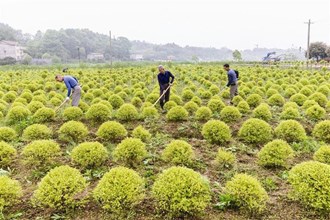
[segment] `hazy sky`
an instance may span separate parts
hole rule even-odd
[[[100,33],[108,34],[110,29],[115,36],[124,36],[132,40],[143,40],[155,43],[176,43],[182,46],[200,46],[221,48],[226,47],[233,49],[244,49],[258,47],[273,47],[280,48],[301,47],[306,48],[307,40],[307,27],[305,23],[309,18],[316,23],[311,25],[311,41],[322,41],[330,44],[330,0],[221,0],[139,0],[26,0],[0,0],[0,22],[6,23],[15,28],[33,34],[38,30],[69,28],[87,28]]]

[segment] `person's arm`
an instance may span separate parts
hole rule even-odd
[[[71,87],[69,82],[68,81],[64,81],[67,88],[68,89],[67,98],[69,98],[71,94]]]
[[[170,72],[169,71],[169,75],[171,79],[170,83],[172,84],[173,83],[175,78],[174,75]]]
[[[231,73],[228,73],[228,80],[227,87],[229,87],[233,82],[233,77]]]

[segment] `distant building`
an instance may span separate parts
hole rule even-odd
[[[104,55],[100,53],[91,53],[87,55],[87,59],[90,60],[104,60]]]
[[[7,41],[4,40],[0,41],[0,59],[4,59],[6,57],[11,57],[18,61],[22,60],[24,56],[24,51],[23,53],[24,48],[20,46],[18,42],[11,41]]]
[[[131,54],[130,57],[131,60],[138,60],[136,61],[140,60],[143,60],[144,58],[142,54]]]
[[[173,55],[169,55],[168,57],[167,55],[167,60],[170,61],[176,60],[174,59],[177,58]]]

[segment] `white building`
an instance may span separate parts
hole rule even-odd
[[[144,59],[143,55],[141,54],[131,54],[130,57],[131,60],[140,60],[140,61]]]
[[[18,42],[11,41],[7,41],[3,40],[1,41],[0,42],[0,59],[4,59],[6,57],[11,57],[18,61],[23,59],[24,54],[23,50],[24,48],[20,46]]]
[[[100,53],[91,53],[87,55],[87,59],[90,60],[104,60],[104,55]]]

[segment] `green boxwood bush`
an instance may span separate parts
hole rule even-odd
[[[293,120],[284,120],[286,121],[282,121],[275,129],[275,134],[277,138],[285,140],[288,142],[300,142],[306,139],[307,138],[305,130],[301,124],[297,121]]]
[[[273,140],[267,144],[262,148],[258,154],[258,161],[259,165],[267,167],[285,167],[287,164],[288,160],[292,158],[294,154],[294,152],[290,146],[286,141],[280,140]]]
[[[313,158],[315,160],[319,162],[329,164],[330,166],[330,147],[329,145],[326,145],[322,146],[314,153]]]
[[[312,120],[313,121],[317,121],[323,119],[324,119],[326,113],[325,109],[321,107],[317,104],[315,105],[314,105],[308,108],[305,113],[308,119]]]
[[[232,106],[227,106],[223,108],[220,113],[220,119],[226,123],[233,122],[237,121],[242,118],[240,117],[242,116],[238,109],[236,107]]]
[[[168,111],[172,108],[178,105],[177,104],[177,103],[173,101],[169,101],[164,104],[164,109]]]
[[[73,162],[79,165],[84,168],[94,168],[102,165],[108,158],[108,152],[107,150],[101,143],[97,142],[84,142],[73,148],[72,152],[71,153],[71,158]]]
[[[138,112],[134,105],[130,104],[123,104],[118,110],[116,114],[116,118],[123,121],[129,121],[138,119]]]
[[[250,111],[250,107],[248,103],[245,101],[241,101],[237,104],[237,108],[239,111],[240,112],[243,114],[245,114],[249,112]]]
[[[0,168],[3,168],[9,166],[15,158],[17,154],[17,152],[15,148],[8,144],[2,141],[0,141]],[[1,205],[1,201],[0,199],[0,203]],[[1,208],[0,210],[1,212]]]
[[[258,94],[252,94],[248,96],[246,100],[250,107],[254,108],[255,107],[261,104],[262,101],[262,97]]]
[[[9,127],[0,127],[0,141],[10,142],[14,141],[17,137],[17,134],[15,130]]]
[[[49,171],[45,177],[43,177],[36,190],[33,195],[32,202],[35,205],[45,208],[51,208],[57,210],[66,210],[74,208],[82,204],[85,199],[83,193],[88,184],[87,184],[85,179],[77,169],[65,165],[57,167]]]
[[[285,99],[279,94],[275,94],[273,95],[268,99],[268,103],[272,106],[283,106],[285,102]]]
[[[48,122],[54,120],[55,116],[55,110],[45,107],[43,107],[39,109],[34,113],[33,118],[34,122],[39,123]]]
[[[123,164],[126,165],[133,167],[142,162],[143,159],[147,156],[147,152],[145,148],[145,144],[139,139],[135,138],[125,138],[121,143],[117,145],[113,152],[113,157],[115,161]]]
[[[198,104],[194,103],[196,102],[191,101],[187,102],[184,106],[184,107],[188,112],[188,113],[192,115],[193,114],[196,112],[199,107]]]
[[[289,175],[288,180],[292,187],[291,196],[306,206],[313,208],[320,211],[326,212],[330,212],[330,197],[327,195],[330,195],[330,165],[329,165],[314,161],[306,161],[308,162],[303,162],[295,166],[289,171]]]
[[[20,197],[23,196],[22,188],[19,182],[10,178],[7,176],[0,176],[0,213],[2,213],[5,208],[12,206],[19,201]]]
[[[323,94],[319,92],[316,92],[314,93],[310,96],[308,98],[309,100],[313,100],[317,102],[320,106],[325,107],[328,101],[327,96],[326,96]]]
[[[290,101],[293,102],[294,102],[300,106],[304,105],[303,104],[307,99],[307,97],[305,95],[298,93],[296,94],[295,94],[290,97]]]
[[[293,107],[289,107],[285,109],[284,109],[281,114],[280,117],[281,119],[286,120],[292,119],[295,120],[300,118],[300,114],[298,109]]]
[[[196,215],[201,214],[210,203],[211,198],[211,194],[210,187],[208,181],[199,174],[191,169],[186,168],[182,167],[172,167],[163,171],[163,173],[159,175],[154,184],[152,188],[152,196],[156,201],[156,205],[158,210],[166,213],[172,218],[178,217],[182,217],[188,215],[192,216]]]
[[[219,149],[216,156],[215,162],[217,167],[221,170],[225,168],[230,168],[234,167],[235,163],[236,163],[236,159],[235,155],[231,152],[225,150],[221,148],[219,148]]]
[[[187,110],[181,106],[175,106],[177,107],[173,107],[170,111],[167,112],[166,116],[167,120],[172,121],[183,121],[188,119],[189,114]]]
[[[124,104],[124,100],[118,95],[116,94],[114,94],[110,96],[108,100],[113,108],[116,109],[117,109]]]
[[[159,118],[159,114],[156,108],[152,106],[148,106],[150,107],[144,107],[142,110],[141,117],[144,119],[155,119]]]
[[[28,118],[31,114],[31,112],[25,107],[19,106],[17,106],[10,109],[7,115],[7,119],[9,123],[19,123],[21,121],[28,119]]]
[[[256,119],[252,118],[244,122],[242,126],[239,131],[238,136],[244,141],[248,143],[255,144],[260,144],[264,143],[268,141],[272,138],[272,129],[270,125],[266,122],[260,119]]]
[[[312,133],[315,138],[319,140],[324,141],[328,143],[330,143],[330,120],[324,120],[315,125],[314,130],[313,128],[313,133]]]
[[[132,133],[132,137],[137,138],[143,141],[144,142],[148,142],[151,138],[151,133],[150,135],[149,131],[142,127],[142,125],[140,125],[134,129]]]
[[[33,114],[39,109],[43,107],[45,107],[43,103],[38,101],[34,101],[30,102],[27,106],[28,110]]]
[[[97,134],[97,136],[107,141],[116,141],[124,139],[127,135],[127,131],[123,125],[118,122],[114,121],[107,121],[109,122],[104,122],[99,128],[96,134]]]
[[[272,112],[271,114],[270,107],[268,105],[263,103],[264,104],[261,104],[253,110],[253,117],[256,118],[261,119],[265,121],[269,121],[272,117]]]
[[[86,118],[95,122],[102,122],[108,120],[111,116],[111,108],[103,104],[99,103],[98,103],[90,106],[90,107],[86,113]]]
[[[73,107],[69,107],[64,110],[63,115],[65,120],[67,121],[74,120],[78,121],[82,118],[83,114],[83,112],[80,108],[76,106],[71,106]]]
[[[59,132],[59,139],[66,142],[72,142],[70,141],[77,142],[81,142],[85,139],[88,134],[88,130],[86,126],[81,122],[74,121],[70,121],[65,123],[60,127]]]
[[[195,119],[198,120],[202,121],[209,120],[211,118],[212,114],[212,112],[208,107],[202,106],[203,107],[199,107],[195,113]]]
[[[231,198],[234,204],[240,208],[247,210],[251,212],[260,212],[264,210],[266,206],[266,204],[269,199],[268,194],[257,179],[253,177],[246,174],[236,174],[232,179],[226,183],[225,190],[226,194],[230,195]]]
[[[24,141],[31,141],[41,139],[50,139],[52,136],[52,130],[45,125],[39,124],[33,124],[24,129],[22,137]]]
[[[226,106],[221,99],[212,99],[214,98],[210,99],[207,105],[207,107],[209,107],[213,113],[220,113],[222,109]]]
[[[144,191],[144,182],[143,180],[136,171],[123,167],[115,167],[103,176],[96,187],[93,192],[93,197],[102,207],[104,209],[118,215],[125,213],[127,210],[131,210],[143,200],[145,196]]]
[[[223,122],[218,120],[211,120],[209,121],[203,125],[202,132],[203,137],[209,142],[212,143],[217,144],[221,144],[227,142],[231,139],[231,131],[229,127]]]
[[[191,164],[195,157],[195,155],[191,145],[188,143],[184,141],[180,140],[173,140],[172,142],[167,145],[162,154],[163,159],[167,162],[169,162],[175,165],[185,165],[189,166]]]

